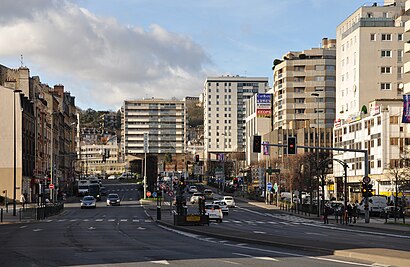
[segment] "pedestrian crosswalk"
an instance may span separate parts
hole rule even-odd
[[[246,219],[247,220],[234,219],[230,219],[226,217],[224,217],[223,222],[236,224],[241,225],[241,224],[246,225],[282,225],[293,226],[305,224],[323,224],[317,220],[313,220],[294,216],[285,214],[272,214],[266,213],[266,217],[267,215],[273,219],[252,220]]]
[[[57,223],[68,222],[99,222],[97,223],[104,222],[119,222],[124,223],[122,222],[142,223],[151,223],[154,221],[147,219],[119,218],[97,218],[93,219],[77,218],[72,218],[68,219],[54,219],[56,220],[51,219],[42,221],[40,222],[46,223],[59,222]]]

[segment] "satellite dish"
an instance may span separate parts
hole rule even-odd
[[[399,83],[398,87],[399,89],[403,89],[404,85],[403,83]]]

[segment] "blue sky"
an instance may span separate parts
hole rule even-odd
[[[44,83],[51,85],[62,83],[76,98],[76,104],[82,108],[107,109],[117,110],[125,99],[140,99],[144,97],[179,98],[186,96],[198,96],[202,91],[203,82],[207,76],[217,76],[227,74],[247,76],[269,77],[272,82],[272,61],[289,51],[297,51],[318,47],[323,37],[334,38],[337,25],[366,2],[354,0],[228,0],[86,0],[68,1],[46,0],[3,0],[0,9],[0,35],[4,41],[0,43],[0,63],[14,69],[19,66],[20,53],[24,55],[24,64],[31,69],[31,75],[38,75]]]

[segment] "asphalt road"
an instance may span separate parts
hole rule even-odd
[[[183,266],[341,266],[371,266],[370,263],[343,259],[333,256],[323,256],[305,253],[298,251],[253,245],[189,234],[161,226],[150,220],[138,201],[139,195],[135,185],[127,184],[106,184],[108,192],[115,192],[119,194],[122,200],[121,206],[112,207],[105,204],[105,198],[97,204],[97,209],[81,210],[79,201],[66,204],[62,214],[41,222],[1,225],[0,240],[2,247],[0,251],[0,266],[95,266],[99,265],[110,266],[156,266],[160,265]],[[242,209],[238,209],[230,214],[229,218],[241,220],[255,220],[255,216],[265,217]],[[216,225],[211,227],[222,227],[235,226],[235,222]],[[260,225],[252,230],[268,230]]]

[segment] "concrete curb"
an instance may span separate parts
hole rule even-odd
[[[406,267],[410,266],[410,261],[409,252],[398,251],[396,250],[379,249],[373,249],[369,248],[367,249],[358,249],[338,250],[334,251],[333,255],[344,257],[365,260],[378,263],[379,264],[384,264],[390,266]],[[386,250],[389,256],[382,255],[382,253],[386,253]]]

